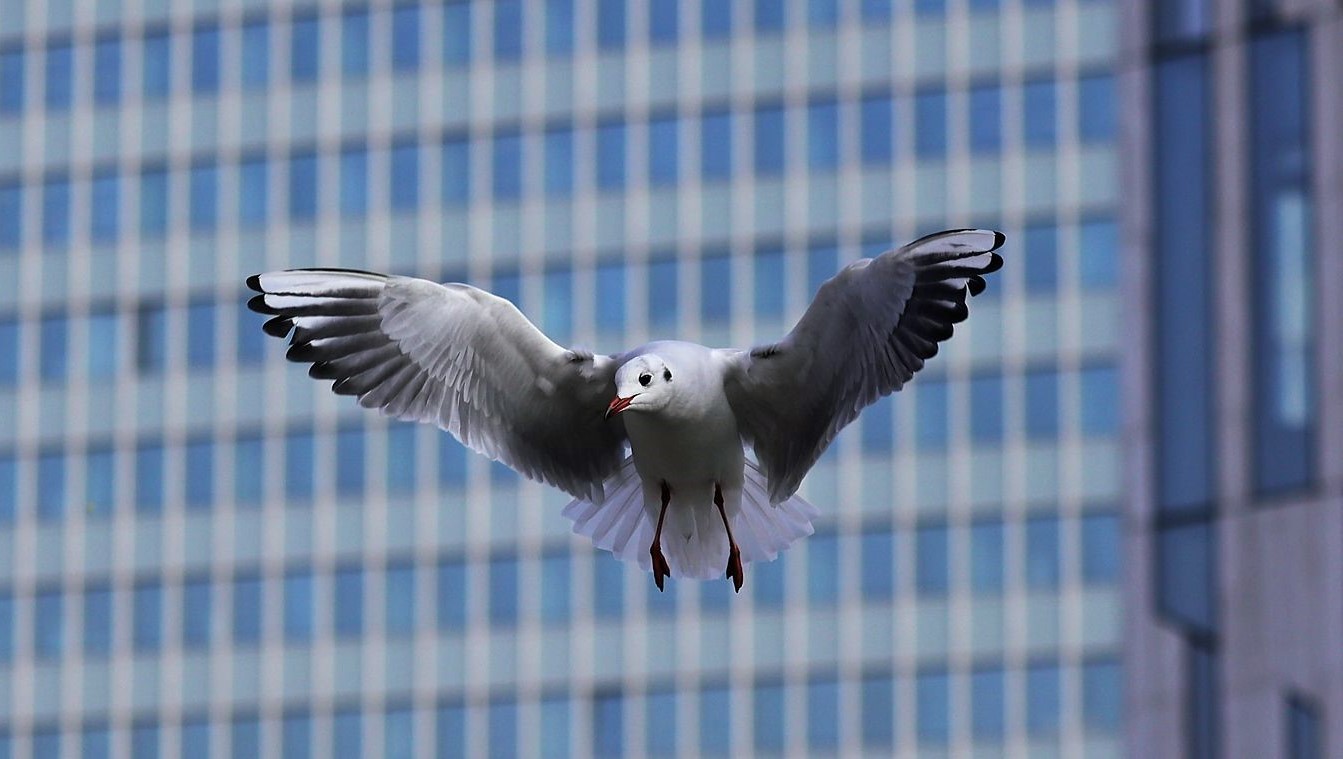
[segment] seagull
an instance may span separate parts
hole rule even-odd
[[[669,576],[702,579],[725,575],[740,593],[746,562],[767,561],[812,530],[818,510],[795,494],[804,477],[839,432],[875,400],[901,389],[968,315],[967,299],[986,288],[984,277],[1002,267],[1003,233],[965,228],[935,233],[877,256],[854,261],[822,285],[801,319],[782,340],[745,350],[712,348],[684,341],[658,340],[612,356],[561,346],[549,339],[509,301],[469,285],[343,269],[313,268],[271,272],[248,277],[251,310],[270,316],[264,332],[289,340],[287,359],[310,364],[310,377],[333,381],[332,390],[397,419],[436,424],[467,446],[531,479],[556,487],[574,497],[562,513],[596,546],[651,572],[660,591]]]

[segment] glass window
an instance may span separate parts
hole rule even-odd
[[[1005,733],[1005,676],[1003,670],[999,668],[974,670],[970,676],[971,702],[971,724],[973,736],[979,740],[995,741],[1002,738]]]
[[[829,752],[839,748],[839,683],[832,677],[811,679],[807,686],[807,739],[808,747],[815,751]]]
[[[345,147],[340,153],[340,211],[344,216],[364,216],[368,211],[368,156],[366,148],[360,145]]]
[[[781,32],[786,27],[786,4],[775,0],[754,0],[754,25],[757,33]]]
[[[385,629],[389,634],[400,635],[408,635],[415,630],[415,576],[414,565],[408,562],[399,562],[387,565],[386,574],[385,603]]]
[[[12,452],[0,453],[0,525],[11,525],[14,521],[16,516],[17,486],[17,463]]]
[[[7,49],[0,50],[0,114],[12,114],[22,111],[25,91],[25,83],[23,48],[18,46],[14,46]]]
[[[599,50],[616,51],[624,49],[626,34],[626,0],[596,0],[597,30],[597,43]]]
[[[449,0],[444,7],[443,26],[443,60],[446,65],[455,67],[467,65],[471,59],[472,40],[471,2],[467,0]]]
[[[997,152],[1001,149],[1002,131],[1002,118],[1001,87],[994,83],[974,87],[969,92],[969,139],[972,152],[983,153]]]
[[[721,2],[717,0],[701,0],[700,14],[701,24],[700,29],[702,37],[707,40],[720,40],[730,38],[732,31],[732,9],[737,4]]]
[[[1116,582],[1120,577],[1120,567],[1122,552],[1120,525],[1118,517],[1112,514],[1098,514],[1083,517],[1081,521],[1081,559],[1083,580],[1087,582],[1100,583]]]
[[[626,268],[624,260],[615,260],[597,264],[594,275],[596,291],[595,313],[596,325],[599,330],[616,332],[623,331],[625,324],[626,298]]]
[[[413,736],[414,737],[413,712],[409,706],[401,706],[387,709],[384,714],[384,749],[381,756],[391,759],[411,759],[415,756]]]
[[[762,753],[777,752],[784,748],[784,721],[779,718],[786,711],[784,686],[778,682],[756,683],[754,690],[753,730],[755,738],[755,748]]]
[[[522,184],[522,137],[517,131],[506,131],[495,134],[492,143],[492,189],[495,200],[510,200],[518,198],[521,194]]]
[[[394,424],[387,429],[387,482],[389,493],[401,494],[413,492],[416,486],[416,436],[418,429],[414,424]]]
[[[311,569],[290,569],[285,572],[283,583],[283,628],[285,640],[292,642],[305,642],[311,640],[314,630],[314,576]]]
[[[263,363],[266,354],[265,335],[262,329],[265,318],[249,310],[244,305],[251,293],[244,293],[239,295],[233,306],[236,322],[235,336],[236,342],[235,360],[239,366],[253,366]]]
[[[136,483],[135,494],[137,514],[156,514],[161,512],[163,507],[164,449],[161,443],[142,441],[136,446],[135,473]]]
[[[1122,725],[1123,681],[1121,665],[1116,660],[1105,659],[1085,662],[1082,667],[1082,722],[1088,730],[1118,731]]]
[[[999,375],[972,377],[969,381],[971,418],[970,423],[971,439],[976,443],[1001,443],[1004,432],[1004,399],[1003,378]]]
[[[1045,663],[1028,666],[1026,673],[1026,724],[1028,734],[1035,736],[1056,733],[1060,726],[1061,698],[1061,672],[1057,663]]]
[[[293,20],[291,29],[290,72],[291,80],[296,83],[307,83],[316,81],[319,71],[320,38],[319,36],[318,15],[297,15]]]
[[[394,71],[413,71],[419,68],[420,61],[420,31],[422,22],[419,6],[413,5],[399,5],[392,10],[391,66]]]
[[[470,155],[468,138],[462,136],[448,138],[443,141],[441,160],[441,189],[442,201],[445,206],[461,206],[469,203],[470,193]]]
[[[466,755],[465,751],[466,721],[466,708],[459,704],[440,705],[436,710],[435,729],[435,738],[436,756],[442,759],[464,759]]]
[[[265,478],[265,450],[262,436],[256,434],[238,435],[234,443],[234,500],[237,505],[255,506],[261,503]]]
[[[571,561],[568,553],[559,553],[541,557],[541,600],[540,617],[543,622],[560,622],[569,620],[571,599]]]
[[[115,463],[114,450],[107,444],[90,447],[86,453],[85,462],[85,473],[84,510],[90,516],[107,515],[111,513],[115,502]]]
[[[807,542],[808,569],[807,574],[808,596],[810,603],[817,605],[836,603],[839,593],[839,570],[840,542],[837,534],[828,531],[813,535]]]
[[[860,146],[862,163],[870,165],[886,165],[890,163],[894,154],[895,135],[894,122],[894,100],[888,93],[864,95],[860,103]]]
[[[1004,583],[1005,552],[1004,547],[1004,529],[1001,520],[977,522],[971,526],[971,586],[974,591],[980,593],[996,593],[1002,591]]]
[[[359,759],[363,756],[362,747],[362,733],[361,714],[357,707],[337,709],[332,716],[332,749],[334,759]]]
[[[649,38],[651,43],[656,44],[677,43],[679,35],[679,11],[680,3],[676,0],[651,0],[649,8]]]
[[[679,297],[678,293],[679,271],[677,258],[653,258],[648,265],[647,296],[648,311],[647,318],[650,327],[666,328],[677,324],[679,316]]]
[[[419,165],[420,161],[418,145],[413,142],[393,143],[390,153],[390,167],[389,206],[394,211],[414,211],[419,205]]]
[[[1078,82],[1078,136],[1081,141],[1088,142],[1113,140],[1117,133],[1117,96],[1114,77],[1109,74],[1081,77]]]
[[[573,326],[573,272],[566,266],[557,266],[548,269],[543,276],[543,289],[542,328],[554,340],[562,345],[570,342]]]
[[[1023,140],[1027,146],[1053,146],[1056,138],[1056,83],[1052,80],[1028,82],[1023,85],[1022,99],[1023,119]]]
[[[600,618],[620,618],[624,609],[625,582],[624,565],[608,556],[594,556],[593,577],[594,581],[593,592],[595,615]]]
[[[314,488],[314,458],[315,440],[312,432],[302,431],[292,431],[285,438],[285,496],[290,500],[311,498]]]
[[[105,655],[111,651],[112,635],[112,619],[113,615],[112,594],[110,588],[103,583],[87,587],[84,592],[83,601],[83,651],[88,656]]]
[[[1059,372],[1049,369],[1031,369],[1024,374],[1025,414],[1025,430],[1027,438],[1037,440],[1052,440],[1058,436],[1059,426]]]
[[[84,725],[82,733],[81,759],[106,759],[110,752],[110,732],[106,722],[100,722]]]
[[[115,36],[102,36],[95,41],[93,55],[93,99],[97,105],[108,105],[120,103],[121,94],[122,55],[120,38]],[[0,89],[4,86],[3,77],[0,75]],[[5,110],[0,105],[0,111]]]
[[[674,184],[678,181],[679,155],[679,120],[675,114],[656,116],[650,120],[648,138],[648,177],[650,184],[657,186]]]
[[[436,574],[436,591],[437,624],[440,630],[462,630],[466,627],[468,577],[465,563],[460,560],[443,560],[438,564]]]
[[[732,286],[731,269],[731,260],[726,251],[710,253],[706,252],[701,262],[701,317],[705,323],[718,323],[725,322],[731,317],[731,290]]]
[[[196,577],[185,580],[182,589],[182,646],[187,649],[208,647],[211,642],[212,611],[213,607],[211,599],[211,583],[209,577]]]
[[[1114,288],[1118,281],[1118,227],[1112,219],[1097,219],[1083,222],[1079,228],[1079,272],[1080,284],[1086,288]]]
[[[144,98],[148,100],[162,99],[170,93],[172,64],[170,53],[170,39],[167,29],[147,33],[144,37],[142,51],[142,89]]]
[[[521,57],[523,42],[523,18],[520,0],[497,0],[494,5],[494,55],[497,61],[504,62],[518,61]]]
[[[890,527],[884,526],[863,531],[860,540],[860,587],[863,598],[868,600],[889,599],[893,597],[895,586],[895,535]]]
[[[311,755],[311,715],[306,711],[290,711],[283,715],[281,725],[281,759],[308,759]]]
[[[62,595],[59,588],[40,589],[33,598],[33,652],[39,658],[53,658],[62,655],[64,632],[64,623],[62,607]]]
[[[1162,3],[1153,9],[1154,36],[1158,42],[1171,42],[1196,39],[1207,34],[1211,25],[1211,8],[1213,4],[1207,0],[1176,0]]]
[[[916,404],[916,439],[921,448],[945,447],[949,439],[949,402],[948,385],[945,380],[930,380],[926,379],[917,385]]]
[[[807,138],[808,152],[808,166],[813,169],[833,169],[838,165],[840,154],[839,106],[835,100],[823,100],[810,103],[807,110],[808,128]]]
[[[120,193],[119,177],[114,169],[102,169],[94,173],[90,187],[90,220],[89,235],[92,242],[97,243],[115,242],[118,236],[119,227]]]
[[[946,0],[914,0],[914,8],[915,12],[921,15],[941,14],[945,12]]]
[[[785,111],[781,105],[756,107],[754,114],[754,168],[757,175],[775,175],[784,171],[786,150],[785,129]],[[773,6],[780,5],[771,1],[768,5]]]
[[[69,108],[72,102],[73,82],[73,47],[67,42],[49,43],[45,53],[45,78],[46,88],[44,101],[48,110],[64,110]]]
[[[244,90],[264,89],[269,81],[270,43],[269,24],[265,18],[247,22],[242,27],[241,58],[241,82]]]
[[[365,434],[363,425],[346,423],[338,430],[336,436],[336,454],[337,458],[336,485],[337,492],[342,495],[359,495],[363,493],[366,479],[365,468]]]
[[[239,223],[244,226],[258,226],[267,223],[269,190],[267,162],[265,156],[254,156],[241,160],[238,171],[238,215]]]
[[[0,182],[0,251],[11,251],[18,248],[22,240],[22,222],[23,218],[22,187],[17,181]]]
[[[1060,576],[1059,518],[1051,516],[1030,519],[1026,523],[1026,583],[1029,588],[1038,589],[1052,589],[1058,587]]]
[[[921,743],[945,743],[950,735],[950,675],[944,671],[920,672],[916,677],[915,685],[917,704],[917,733]]]
[[[727,111],[705,111],[701,121],[701,174],[704,180],[731,178],[732,173],[732,131],[731,114]]]
[[[609,692],[599,692],[594,694],[592,704],[592,742],[594,757],[618,757],[623,755],[624,727],[622,695],[618,691],[613,693]]]
[[[236,716],[232,718],[231,732],[232,759],[248,759],[260,756],[261,736],[261,726],[260,719],[254,715]]]
[[[1027,293],[1044,294],[1054,294],[1058,287],[1058,239],[1057,228],[1051,224],[1033,224],[1025,227],[1023,231],[1023,247],[1025,255],[1025,285]]]
[[[367,10],[352,8],[344,11],[342,15],[341,34],[341,62],[342,74],[349,79],[367,76],[369,69],[369,14]]]
[[[948,591],[950,584],[949,531],[946,525],[931,525],[917,528],[915,533],[916,537],[916,587],[920,595],[941,595]]]
[[[145,168],[140,174],[140,206],[139,227],[141,236],[147,238],[162,238],[167,230],[169,211],[168,178],[166,170],[162,168]]]
[[[574,41],[574,17],[575,13],[573,0],[545,0],[545,38],[547,54],[555,56],[572,53]]]
[[[726,685],[701,686],[699,704],[700,727],[699,746],[701,753],[717,755],[726,755],[730,750],[731,697]],[[780,711],[771,716],[776,723]],[[759,689],[757,689],[757,703],[759,703]]]
[[[763,247],[756,250],[754,258],[754,309],[757,319],[763,320],[782,319],[784,308],[784,300],[786,293],[784,252],[781,248]]]
[[[808,0],[807,6],[808,10],[808,24],[815,28],[832,28],[837,25],[840,13],[838,0]]]
[[[162,587],[157,581],[136,582],[132,592],[132,608],[133,614],[132,641],[136,651],[155,651],[160,647],[162,635]]]
[[[0,662],[8,663],[12,661],[14,656],[14,623],[15,613],[13,596],[11,591],[5,588],[0,588]]]
[[[543,138],[544,160],[544,190],[550,196],[566,196],[572,192],[573,184],[573,164],[574,134],[572,128],[566,124],[548,127]]]
[[[889,676],[867,676],[862,679],[860,697],[860,728],[862,745],[866,748],[882,748],[889,749],[895,746],[895,688],[894,679]]]
[[[1083,434],[1089,436],[1106,436],[1118,434],[1119,428],[1119,381],[1118,370],[1112,366],[1101,366],[1084,369],[1079,373],[1081,395],[1081,429]]]
[[[336,637],[357,637],[363,634],[363,569],[359,566],[336,569],[333,587],[334,596],[332,604],[334,633]]]
[[[456,489],[460,489],[465,486],[466,476],[466,449],[449,435],[435,435],[438,441],[438,480],[440,485]]]
[[[181,759],[192,759],[196,757],[206,757],[210,755],[209,749],[210,737],[210,724],[205,717],[186,719],[181,726]]]
[[[596,185],[599,190],[616,190],[624,187],[626,180],[626,125],[622,122],[607,122],[598,125],[596,132]]]
[[[916,155],[921,158],[940,158],[946,155],[947,147],[947,95],[944,90],[921,91],[915,95],[915,145]]]
[[[59,726],[48,726],[44,727],[35,727],[32,733],[32,759],[58,759],[61,755],[61,735]]]
[[[198,301],[188,305],[186,310],[187,322],[187,363],[191,369],[206,369],[214,366],[216,353],[215,344],[216,322],[216,313],[214,301]]]
[[[115,376],[119,369],[118,331],[119,317],[116,311],[99,309],[90,312],[87,322],[88,330],[88,344],[87,369],[90,379],[107,379]]]
[[[42,195],[42,243],[49,248],[65,247],[70,239],[70,183],[67,177],[60,176],[51,176],[44,181]]]
[[[215,93],[219,88],[220,31],[217,23],[198,25],[192,32],[192,89],[196,95]]]
[[[58,449],[41,452],[38,457],[37,506],[37,515],[40,521],[54,521],[64,517],[66,494],[66,463],[64,454]]]
[[[216,165],[212,162],[198,162],[191,167],[189,178],[189,222],[192,230],[198,232],[214,231],[217,223],[218,191],[218,173]]]
[[[862,412],[860,423],[862,447],[864,453],[871,455],[885,455],[894,450],[895,437],[894,430],[894,399],[888,396],[879,399]]]
[[[233,583],[232,615],[232,632],[235,645],[253,644],[259,641],[261,628],[262,602],[262,584],[259,576],[250,573],[236,576]]]
[[[298,152],[291,155],[289,161],[289,214],[292,221],[309,221],[316,217],[318,192],[318,158],[313,152]]]
[[[155,722],[138,720],[132,724],[130,739],[130,756],[140,759],[159,759],[160,755],[159,744],[159,725]],[[184,741],[183,747],[185,751],[186,746]]]

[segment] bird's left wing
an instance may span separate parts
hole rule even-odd
[[[778,503],[790,496],[838,432],[876,399],[899,389],[937,352],[937,343],[952,336],[953,326],[968,316],[966,300],[986,287],[982,276],[1001,268],[1002,260],[994,251],[1005,241],[1002,233],[986,230],[952,230],[931,235],[873,258],[855,261],[824,284],[795,328],[780,342],[732,354],[724,388],[744,439],[751,444],[768,481],[771,501]]]
[[[614,391],[615,362],[609,358],[566,349],[550,340],[509,301],[465,284],[438,284],[422,279],[334,269],[304,269],[259,274],[246,281],[259,294],[248,303],[252,310],[275,317],[265,323],[265,332],[282,338],[292,332],[287,358],[311,363],[310,376],[334,380],[335,393],[357,396],[361,405],[400,419],[436,423],[469,447],[516,470],[524,476],[551,484],[578,498],[602,501],[602,481],[618,469],[624,454],[624,426],[618,419],[604,420],[604,412]]]

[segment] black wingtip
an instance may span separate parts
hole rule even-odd
[[[995,238],[994,244],[990,251],[995,251],[1005,244],[1006,240],[1005,234],[1000,231],[995,230],[993,231]]]
[[[286,337],[294,326],[292,319],[285,316],[278,316],[265,322],[262,326],[263,331],[267,334],[274,337],[281,338]]]
[[[976,296],[983,292],[986,287],[986,283],[980,276],[976,275],[967,279],[967,287],[971,296]]]
[[[980,272],[981,276],[993,273],[999,271],[1002,267],[1004,263],[1004,259],[996,253],[993,253],[990,261]]]
[[[255,275],[248,276],[245,281],[248,288],[256,292],[260,293],[264,292],[260,284],[259,279],[260,275],[254,274]]]
[[[248,308],[254,312],[267,315],[279,315],[280,311],[268,305],[265,300],[265,294],[259,294],[249,299],[247,304]]]

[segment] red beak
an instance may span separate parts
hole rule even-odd
[[[624,398],[617,396],[611,401],[604,415],[605,420],[622,412],[629,407],[632,401],[638,395],[636,394]]]

